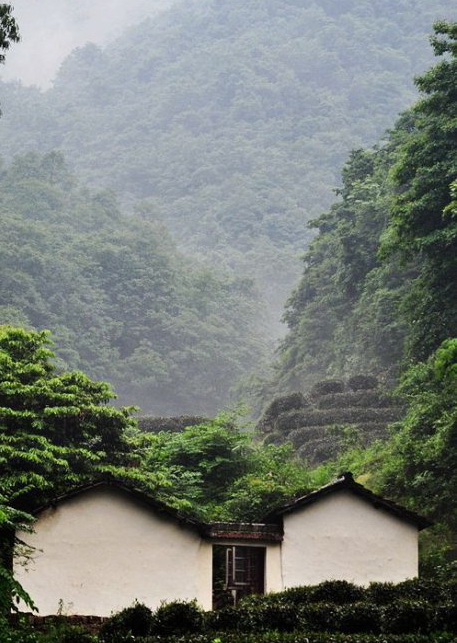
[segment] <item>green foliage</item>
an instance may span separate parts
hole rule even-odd
[[[94,381],[81,372],[58,373],[52,361],[53,356],[46,331],[31,331],[2,325],[0,329],[0,454],[2,487],[9,503],[19,508],[30,508],[74,484],[103,472],[104,466],[121,464],[127,449],[124,433],[135,425],[128,408],[115,408],[107,403],[113,395],[107,383]]]
[[[132,639],[137,640],[150,634],[160,637],[170,637],[182,634],[194,634],[202,631],[204,624],[204,614],[195,601],[173,601],[169,603],[164,603],[153,612],[145,605],[137,602],[132,606],[124,609],[110,617],[104,622],[100,630],[99,639],[101,643],[122,643]]]
[[[191,634],[203,631],[204,625],[204,613],[195,601],[173,601],[168,603],[163,604],[154,611],[153,618],[152,632],[160,636],[170,636],[182,634]]]
[[[289,327],[289,332],[282,344],[280,358],[274,378],[279,389],[304,389],[332,375],[349,377],[368,372],[386,375],[386,371],[394,370],[401,357],[405,328],[397,310],[406,290],[404,272],[394,260],[388,265],[382,265],[377,257],[380,233],[384,230],[391,197],[387,171],[395,158],[398,143],[393,136],[392,141],[383,147],[369,151],[360,150],[353,152],[343,171],[343,188],[340,193],[341,201],[333,206],[329,213],[312,222],[319,232],[305,255],[305,268],[303,278],[288,302],[285,319]],[[401,139],[406,129],[406,123],[401,121],[398,126],[396,136]]]
[[[72,625],[64,623],[60,623],[52,626],[43,633],[37,636],[37,643],[97,643],[98,637],[89,633],[83,626]]]
[[[9,4],[0,4],[0,50],[4,51],[9,49],[11,43],[17,42],[20,40],[18,26],[12,14],[13,7]],[[5,59],[5,55],[0,52],[0,63],[3,63]]]
[[[363,593],[360,587],[346,581],[338,580],[329,580],[321,583],[314,588],[310,597],[310,601],[317,602],[321,602],[339,604],[353,603],[363,599]]]
[[[0,215],[2,219],[2,233],[0,241],[0,323],[13,323],[30,327],[51,329],[58,345],[59,366],[64,369],[80,369],[96,378],[107,378],[119,392],[122,403],[140,405],[153,414],[213,413],[227,402],[231,386],[260,360],[265,348],[259,334],[257,295],[250,280],[232,278],[180,256],[163,225],[140,214],[123,214],[114,195],[106,192],[89,192],[77,185],[61,154],[52,152],[43,156],[31,153],[15,159],[0,175]]]
[[[245,598],[236,608],[226,608],[208,615],[207,621],[209,629],[222,633],[223,638],[233,632],[242,633],[255,632],[261,637],[263,632],[305,632],[311,639],[315,632],[330,632],[336,637],[345,634],[360,634],[356,641],[365,640],[361,634],[382,634],[382,641],[389,640],[391,635],[401,635],[406,637],[426,632],[432,637],[434,632],[455,632],[455,604],[453,607],[452,583],[414,579],[395,585],[376,583],[367,588],[358,587],[341,581],[331,581],[314,586],[292,588],[275,594]]]
[[[151,610],[146,605],[136,602],[130,607],[124,609],[110,617],[103,623],[99,633],[99,639],[101,643],[123,643],[124,641],[146,636],[151,633],[153,624],[153,615]]]
[[[422,38],[437,14],[445,16],[454,10],[453,0],[416,0],[414,6],[404,0],[397,4],[380,0],[295,2],[291,0],[265,0],[262,4],[233,0],[177,3],[170,11],[136,26],[102,50],[92,43],[74,50],[62,65],[52,88],[44,92],[9,84],[2,87],[5,116],[0,126],[1,152],[8,157],[32,149],[43,151],[60,148],[92,184],[118,189],[129,199],[146,199],[142,210],[148,218],[162,219],[188,252],[257,279],[276,315],[297,273],[297,257],[311,236],[305,224],[330,204],[332,187],[339,183],[338,171],[348,150],[372,143],[415,96],[411,78],[425,68],[430,57]]]
[[[417,257],[419,261],[419,273],[405,307],[409,327],[408,350],[415,358],[424,359],[446,338],[454,333],[457,317],[457,306],[455,296],[457,285],[457,224],[455,218],[453,184],[456,178],[457,153],[453,142],[457,135],[457,101],[455,93],[457,78],[457,22],[437,22],[432,40],[435,55],[444,57],[439,63],[415,81],[423,96],[414,108],[414,128],[404,145],[392,172],[397,188],[390,221],[383,249],[385,253],[397,252],[406,257]]]
[[[0,615],[0,640],[3,643],[43,643],[40,639],[39,634],[26,625],[19,624],[19,625],[13,627],[3,615]]]
[[[213,420],[185,428],[182,432],[174,433],[163,432],[148,434],[139,433],[131,439],[131,457],[137,461],[137,482],[147,488],[150,474],[156,483],[155,493],[164,501],[203,520],[257,520],[274,506],[293,498],[296,494],[308,491],[312,485],[308,470],[294,456],[290,445],[277,446],[271,445],[266,446],[253,442],[251,433],[238,429],[236,414],[221,414]]]
[[[329,581],[316,586],[295,587],[275,594],[247,597],[235,608],[228,608],[209,614],[207,618],[208,627],[216,632],[224,632],[224,636],[231,632],[257,632],[261,637],[263,632],[305,632],[311,637],[314,632],[331,632],[335,635],[357,633],[382,633],[383,641],[395,634],[406,636],[414,633],[430,633],[442,631],[454,632],[456,621],[452,581],[444,582],[413,579],[395,585],[376,583],[367,588],[359,587],[343,581]]]
[[[341,199],[325,214],[310,223],[319,230],[305,255],[304,276],[289,301],[285,317],[290,330],[282,344],[280,358],[270,389],[291,390],[307,388],[317,380],[332,376],[355,375],[357,371],[377,373],[389,386],[397,377],[405,356],[420,360],[426,359],[445,338],[453,336],[457,322],[457,268],[455,182],[457,157],[455,147],[456,97],[455,22],[438,22],[432,39],[433,51],[444,59],[415,81],[423,96],[411,110],[403,115],[380,147],[352,152],[343,172],[343,186],[339,193]]]
[[[455,472],[457,464],[456,457],[457,406],[456,402],[457,382],[457,339],[449,339],[425,362],[413,366],[403,375],[399,392],[409,400],[409,408],[404,420],[398,424],[386,449],[386,456],[380,471],[380,484],[387,493],[391,493],[395,490],[397,497],[408,499],[411,505],[446,524],[453,529],[457,529],[457,509],[454,491],[456,483]]]
[[[20,637],[21,632],[14,632],[7,620],[8,614],[17,610],[17,602],[22,601],[32,610],[36,609],[32,599],[14,577],[10,569],[8,551],[8,546],[11,541],[11,534],[16,529],[28,530],[33,517],[7,505],[5,496],[0,495],[0,641],[7,643],[21,643],[35,643],[35,638],[24,633],[24,638]],[[6,491],[5,483],[2,490]]]
[[[359,634],[353,635],[333,633],[285,632],[271,631],[267,632],[243,633],[224,633],[220,636],[211,634],[169,638],[169,643],[454,643],[454,635],[450,633],[438,633],[422,635],[418,634],[398,635],[385,634],[381,636],[369,634]],[[137,643],[161,643],[161,639],[157,637],[148,637],[137,641]]]

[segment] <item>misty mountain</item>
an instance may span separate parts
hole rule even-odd
[[[263,354],[257,297],[251,281],[216,273],[181,255],[163,225],[150,220],[142,207],[129,216],[123,212],[112,193],[88,190],[78,185],[60,154],[53,152],[43,156],[33,153],[18,157],[0,172],[0,217],[3,225],[0,240],[0,324],[8,323],[52,330],[61,369],[79,369],[98,379],[108,379],[120,394],[120,403],[140,405],[144,411],[157,415],[182,413],[186,409],[192,413],[214,413],[227,402],[231,386],[262,359]]]
[[[63,2],[59,0],[14,0],[14,15],[20,26],[21,44],[13,47],[8,51],[8,62],[5,68],[1,69],[0,75],[3,79],[12,80],[20,79],[23,83],[45,87],[49,87],[63,59],[76,47],[92,42],[104,45],[118,36],[126,27],[137,23],[146,17],[155,15],[172,4],[174,0],[131,0],[127,3],[122,0],[78,0],[78,2]]]
[[[80,175],[91,184],[117,188],[127,206],[136,199],[147,200],[151,218],[165,222],[180,248],[209,262],[257,278],[273,311],[277,311],[299,272],[298,258],[311,237],[306,223],[331,204],[332,188],[339,184],[339,170],[349,150],[375,141],[399,111],[410,105],[415,95],[411,77],[426,67],[431,58],[426,42],[433,20],[450,14],[454,3],[449,0],[396,1],[376,0],[346,0],[338,3],[328,0],[203,0],[176,4],[168,11],[127,30],[119,39],[102,49],[92,43],[77,49],[63,62],[52,88],[46,92],[5,84],[0,87],[4,116],[0,124],[0,151],[6,156],[32,148],[44,151],[59,148]]]

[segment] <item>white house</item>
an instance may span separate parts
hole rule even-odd
[[[279,591],[286,587],[317,583],[329,579],[343,579],[361,584],[377,581],[398,581],[418,576],[418,531],[430,524],[426,519],[372,493],[354,481],[351,474],[345,474],[334,482],[269,514],[261,524],[229,523],[205,524],[189,518],[142,493],[113,482],[103,482],[80,488],[59,498],[37,511],[34,533],[17,535],[32,548],[31,560],[24,566],[19,558],[15,564],[15,575],[34,600],[41,616],[58,613],[105,616],[130,605],[135,599],[155,609],[162,601],[196,599],[204,609],[210,609],[222,596]]]

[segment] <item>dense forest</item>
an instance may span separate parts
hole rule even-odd
[[[284,300],[299,275],[299,258],[311,236],[306,221],[319,215],[331,203],[332,189],[340,183],[339,171],[350,149],[374,143],[401,110],[410,105],[415,96],[412,77],[426,67],[431,57],[426,43],[432,22],[451,13],[453,0],[427,0],[387,3],[383,0],[356,0],[342,2],[273,0],[251,1],[196,0],[177,3],[170,11],[130,29],[115,42],[103,49],[91,44],[76,50],[63,62],[51,89],[45,92],[9,83],[0,86],[4,116],[0,122],[0,153],[7,158],[32,150],[42,152],[59,149],[78,174],[93,185],[114,188],[127,205],[139,199],[148,200],[149,217],[165,221],[180,248],[209,262],[257,279],[268,303],[264,313],[278,324]]]
[[[122,391],[122,403],[140,403],[144,411],[157,414],[216,412],[218,401],[225,400],[232,384],[262,359],[263,351],[256,293],[251,280],[216,273],[179,253],[164,225],[149,218],[141,206],[132,216],[124,214],[112,193],[88,190],[77,184],[59,153],[53,152],[40,156],[34,152],[14,159],[9,166],[4,166],[0,178],[2,233],[0,241],[0,262],[2,277],[0,288],[0,314],[4,323],[20,323],[28,327],[53,329],[62,369],[88,369],[94,377],[107,379]]]
[[[456,81],[454,31],[440,23],[432,43],[436,54],[445,58],[415,82],[423,95],[410,111],[404,113],[383,141],[374,148],[353,151],[343,170],[339,201],[327,212],[311,223],[319,232],[304,257],[305,268],[302,280],[289,300],[285,316],[290,331],[282,345],[277,378],[279,383],[292,388],[305,386],[320,378],[331,375],[350,375],[362,371],[379,374],[387,380],[394,378],[403,360],[424,360],[446,339],[455,333],[457,319],[456,215],[455,85]]]

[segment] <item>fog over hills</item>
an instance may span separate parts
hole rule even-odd
[[[126,2],[122,0],[63,0],[14,0],[14,14],[20,26],[21,44],[13,45],[8,55],[8,64],[0,70],[0,76],[7,80],[19,79],[25,84],[33,84],[44,88],[50,85],[62,61],[75,47],[83,45],[88,41],[103,44],[117,36],[127,27],[149,16],[153,16],[171,5],[174,0],[130,0]]]
[[[71,169],[91,190],[109,189],[116,193],[124,217],[111,216],[104,243],[117,236],[121,250],[88,254],[85,243],[78,266],[64,237],[60,257],[80,270],[85,294],[75,293],[74,315],[87,303],[89,323],[66,316],[63,291],[55,295],[61,308],[58,314],[44,294],[40,304],[30,296],[24,304],[25,280],[31,293],[49,286],[25,258],[0,303],[13,306],[33,324],[57,329],[66,350],[66,364],[103,375],[121,385],[136,373],[139,381],[126,396],[135,404],[140,388],[153,409],[166,388],[170,401],[160,407],[160,412],[187,412],[190,401],[214,379],[211,368],[218,368],[221,383],[191,409],[201,414],[224,403],[229,385],[259,360],[256,344],[278,337],[284,302],[297,282],[302,269],[301,258],[312,236],[307,224],[328,208],[340,183],[341,168],[350,150],[375,143],[417,96],[412,78],[430,65],[433,57],[427,42],[434,19],[452,17],[455,0],[178,0],[165,10],[167,2],[132,1],[127,7],[119,2],[20,2],[15,10],[24,38],[8,56],[5,73],[16,75],[14,57],[22,48],[29,67],[23,81],[41,83],[46,89],[0,81],[0,153],[7,165],[17,153],[23,156],[10,171],[14,181],[14,207],[25,217],[38,218],[46,227],[63,203],[67,217],[72,215],[64,187],[57,198],[53,189],[54,167]],[[162,289],[145,251],[134,265],[121,257],[130,250],[120,241],[132,220],[131,249],[140,244],[148,225],[156,226],[155,243],[171,234],[170,258],[176,254],[204,267],[192,283],[185,280],[185,267],[176,272],[176,300],[167,292],[173,282],[164,276]],[[169,302],[166,319],[160,297],[144,304],[149,278]],[[195,316],[185,316],[193,288],[197,291]],[[114,269],[119,270],[129,294],[120,296]],[[48,82],[62,55],[78,44],[63,60],[49,88]],[[205,383],[188,384],[196,372],[205,372]],[[85,346],[76,345],[81,327],[87,332]],[[108,211],[112,212],[115,197],[102,197]],[[39,156],[57,150],[60,162]],[[41,180],[40,192],[33,190],[33,181]],[[40,262],[46,262],[46,252],[39,248]],[[23,197],[23,180],[28,184],[27,198]],[[13,258],[23,257],[9,246]],[[17,242],[12,228],[10,246]],[[136,317],[133,331],[128,321]],[[68,283],[80,283],[74,275]]]

